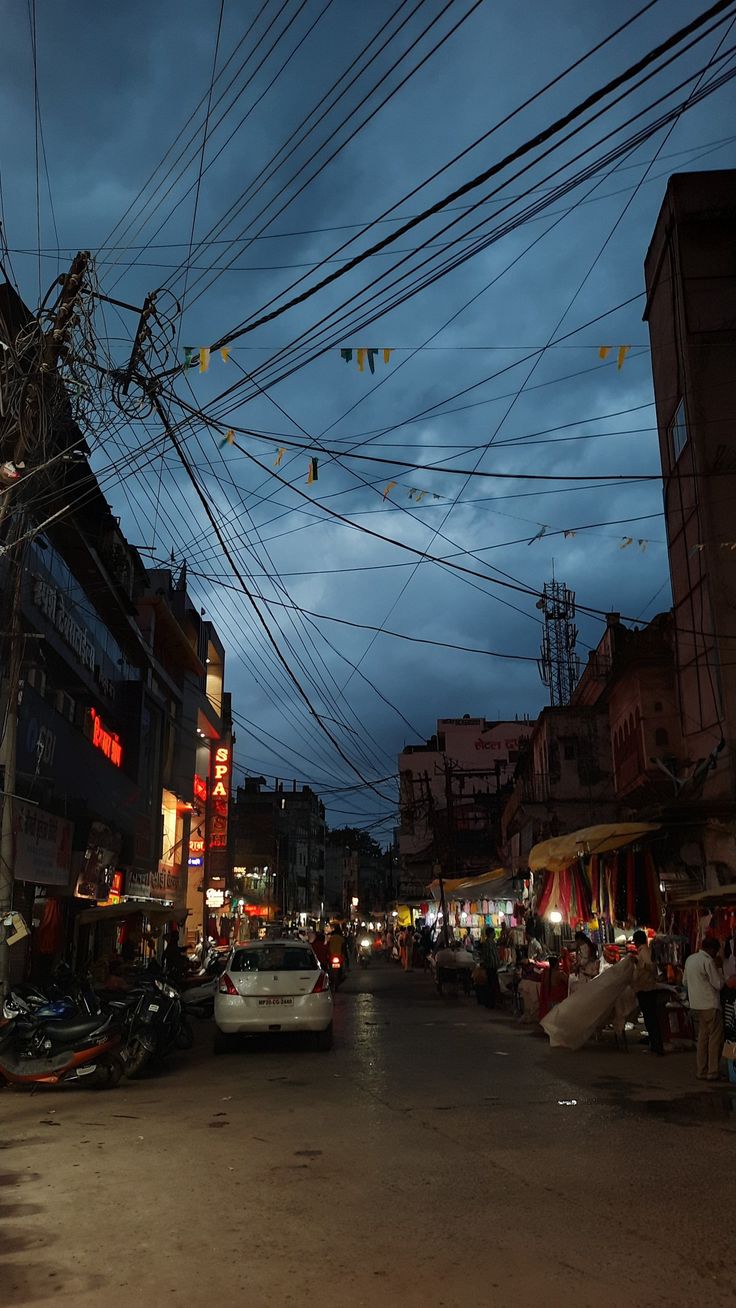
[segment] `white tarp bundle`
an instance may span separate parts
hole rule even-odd
[[[569,997],[550,1011],[541,1024],[548,1036],[552,1047],[560,1047],[576,1050],[581,1048],[591,1036],[609,1020],[617,1008],[621,1008],[621,1001],[626,999],[625,1008],[630,1009],[630,999],[636,1007],[636,1000],[631,988],[635,969],[634,959],[629,956],[605,970],[586,984],[577,987]],[[630,993],[627,999],[625,993],[628,989]]]

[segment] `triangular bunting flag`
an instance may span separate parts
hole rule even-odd
[[[646,552],[648,545],[648,541],[645,539],[638,539],[638,546],[642,552]]]
[[[383,359],[384,365],[389,365],[390,359],[392,352],[392,348],[383,348]]]
[[[530,545],[536,541],[542,539],[545,535],[548,529],[546,525],[543,525],[538,533],[527,542],[528,545]]]
[[[361,373],[364,371],[365,365],[366,349],[361,347],[357,349],[356,353],[358,369]]]
[[[623,345],[618,347],[617,358],[617,370],[621,370],[626,357],[632,347],[628,345]]]
[[[286,452],[285,447],[281,447],[277,449],[277,456],[273,466],[278,468],[281,464],[285,453]]]
[[[633,537],[627,537],[622,540],[622,542],[619,547],[622,550],[628,548],[633,542]]]
[[[228,362],[230,354],[230,347],[224,347],[220,349],[220,355],[223,362],[226,363]]]
[[[340,353],[342,360],[349,364],[352,360],[353,354],[353,350],[350,348],[341,348]]]
[[[383,491],[383,496],[384,500],[387,498],[391,490],[397,485],[397,481],[390,481],[386,486]]]
[[[564,531],[563,535],[565,539],[572,538],[576,536],[576,530],[570,529]]]
[[[307,480],[307,484],[310,485],[318,480],[318,461],[316,457],[311,457],[309,463],[309,468]]]
[[[605,360],[613,347],[604,345],[599,348],[598,353],[600,360]]]
[[[204,373],[208,370],[210,362],[210,349],[206,347],[199,348],[199,372]]]
[[[230,428],[225,435],[220,443],[221,448],[228,444],[232,445],[234,441],[234,431]]]
[[[375,357],[377,353],[377,349],[370,349],[369,347],[366,351],[369,367],[371,374],[375,374]]]
[[[196,352],[195,347],[187,346],[183,346],[184,354],[184,369],[193,367],[197,364],[194,356]]]

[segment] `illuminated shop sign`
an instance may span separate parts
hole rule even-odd
[[[230,760],[230,749],[226,746],[218,746],[215,751],[215,759],[213,773],[213,780],[212,795],[214,800],[227,800],[229,792]]]
[[[122,746],[118,734],[107,729],[102,720],[95,709],[91,708],[87,714],[88,735],[94,747],[100,750],[111,763],[118,768],[122,767]]]
[[[199,867],[203,866],[204,845],[205,843],[203,838],[198,836],[191,836],[189,842],[189,848],[188,867]]]

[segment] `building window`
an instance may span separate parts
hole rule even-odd
[[[28,668],[26,675],[26,680],[28,684],[34,687],[41,696],[44,696],[46,685],[46,671],[37,665],[33,665]]]
[[[681,399],[677,407],[670,429],[670,438],[673,463],[677,463],[688,439],[685,413],[684,400]]]
[[[61,690],[56,692],[55,706],[57,711],[69,721],[73,723],[75,719],[75,700],[64,691]]]
[[[655,744],[660,747],[667,747],[669,742],[668,739],[668,733],[666,729],[662,728],[658,728],[655,732]]]

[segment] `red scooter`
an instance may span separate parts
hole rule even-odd
[[[120,1035],[114,1024],[113,1014],[50,1022],[44,1026],[38,1052],[29,1052],[26,1045],[19,1045],[17,1028],[20,1018],[0,1021],[0,1084],[33,1086],[38,1085],[56,1085],[86,1082],[91,1088],[106,1089],[117,1085],[123,1073],[123,1065],[118,1053]]]

